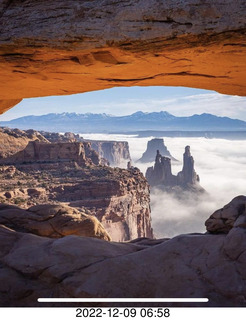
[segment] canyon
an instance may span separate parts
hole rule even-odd
[[[27,146],[29,142],[34,141],[38,141],[48,143],[71,143],[79,142],[86,146],[86,141],[90,147],[85,148],[86,156],[90,157],[94,162],[96,164],[109,164],[112,166],[118,166],[125,167],[127,166],[127,162],[131,160],[129,146],[126,141],[109,141],[87,140],[82,138],[79,134],[75,134],[70,132],[66,132],[63,134],[52,132],[38,131],[30,129],[28,130],[12,129],[4,127],[0,128],[0,159],[8,157],[22,150]]]
[[[183,234],[171,239],[153,239],[149,203],[149,185],[140,171],[129,164],[128,169],[110,168],[92,147],[89,141],[49,141],[43,136],[31,132],[16,141],[14,135],[7,137],[4,131],[6,144],[0,145],[2,155],[0,177],[1,198],[0,215],[0,306],[41,306],[36,300],[40,297],[204,297],[209,299],[207,306],[217,307],[228,306],[246,307],[245,265],[246,261],[245,196],[236,197],[228,204],[211,215],[206,222],[207,232],[203,234]],[[209,89],[222,93],[245,96],[246,5],[244,0],[206,1],[195,0],[179,1],[138,0],[58,1],[0,0],[0,112],[4,112],[25,98],[55,95],[66,95],[120,86],[182,86]],[[180,176],[182,183],[198,180],[196,173],[189,171],[193,164],[188,149],[184,153],[191,161],[183,169]],[[169,166],[168,157],[164,161]],[[167,306],[178,306],[172,303]]]
[[[13,136],[5,131],[3,135],[5,141],[8,134],[11,147],[9,150],[7,144],[5,150],[5,157],[0,158],[0,201],[6,204],[18,205],[29,210],[31,206],[48,204],[53,205],[64,204],[86,212],[90,215],[97,218],[114,241],[125,241],[140,237],[153,237],[153,232],[151,226],[149,190],[148,184],[142,173],[137,168],[131,167],[124,169],[110,167],[105,159],[99,157],[98,153],[92,149],[90,142],[64,142],[67,138],[71,139],[73,135],[68,133],[58,142],[51,142],[38,132],[32,133],[32,138],[40,137],[40,139],[28,141],[27,133],[15,130],[13,134],[18,134],[17,142],[23,142],[22,149],[14,154],[13,143]],[[46,133],[46,137],[51,140],[50,135],[55,141],[58,135]],[[18,143],[15,148],[20,149]],[[6,156],[8,150],[10,155]]]

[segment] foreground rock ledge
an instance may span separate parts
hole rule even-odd
[[[165,297],[184,297],[189,298],[205,297],[210,300],[205,304],[196,304],[196,306],[246,306],[246,285],[245,281],[246,245],[246,230],[242,228],[233,228],[227,235],[199,234],[180,235],[170,240],[166,239],[158,240],[139,239],[130,243],[114,243],[92,238],[69,236],[55,240],[30,234],[16,232],[1,225],[0,230],[0,279],[1,283],[0,294],[0,306],[38,306],[37,298],[42,297]]]
[[[244,0],[206,1],[191,0],[187,1],[130,0],[126,1],[105,0],[93,1],[24,1],[20,2],[16,0],[10,1],[0,0],[0,66],[1,70],[0,81],[0,109],[2,113],[23,98],[53,95],[63,95],[109,88],[116,86],[148,86],[155,85],[182,86],[209,89],[228,94],[246,95],[245,68],[246,64],[245,55],[246,50],[245,23],[246,4]]]

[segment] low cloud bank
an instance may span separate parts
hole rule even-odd
[[[208,193],[195,196],[185,192],[179,199],[173,195],[155,189],[151,190],[151,200],[152,222],[154,232],[156,237],[171,237],[182,233],[205,232],[204,222],[214,211],[222,207],[229,202],[235,197],[242,194],[246,195],[246,141],[234,141],[219,139],[191,138],[164,138],[165,144],[173,156],[181,162],[173,163],[172,168],[174,175],[182,169],[182,161],[184,149],[186,145],[190,145],[192,154],[195,161],[195,169],[200,177],[200,184]],[[104,140],[124,140],[129,142],[131,156],[133,160],[133,164],[138,167],[145,174],[147,167],[154,164],[142,164],[135,162],[141,157],[147,146],[147,142],[152,138],[138,138],[133,136],[113,135],[100,135],[100,138]],[[90,135],[90,139],[98,139],[99,135],[95,135]]]

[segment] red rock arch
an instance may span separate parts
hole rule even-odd
[[[225,1],[212,0],[166,1],[160,0],[126,0],[68,1],[48,0],[38,1],[0,0],[0,112],[4,112],[23,98],[53,95],[61,95],[85,92],[119,86],[182,86],[209,89],[228,94],[246,95],[246,62],[245,55],[246,51],[245,22],[246,5],[244,0]]]

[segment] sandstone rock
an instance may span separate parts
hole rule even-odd
[[[144,152],[142,156],[138,161],[143,163],[154,162],[155,160],[155,155],[157,151],[157,149],[162,156],[167,157],[174,161],[178,161],[176,159],[172,157],[170,153],[164,143],[164,139],[160,138],[155,138],[147,142],[147,148],[145,152]]]
[[[229,203],[222,208],[214,212],[205,223],[207,230],[212,233],[227,233],[234,227],[246,228],[246,196],[237,196]]]
[[[70,94],[108,88],[118,86],[141,86],[160,85],[193,87],[213,90],[228,94],[245,95],[245,4],[245,0],[228,1],[209,0],[205,2],[194,0],[174,2],[170,1],[146,0],[123,2],[117,2],[110,0],[101,0],[93,3],[89,1],[70,1],[68,6],[66,1],[47,1],[20,2],[16,0],[9,2],[2,0],[0,4],[1,19],[0,30],[0,58],[1,72],[0,85],[2,112],[22,98]]]
[[[87,140],[91,143],[91,147],[98,152],[99,156],[108,160],[110,165],[113,166],[126,167],[128,161],[131,160],[128,142],[124,141],[99,141]]]
[[[70,186],[64,185],[64,190],[60,193],[56,195],[56,200],[61,201],[69,201],[69,205],[77,207],[84,206],[93,212],[111,236],[114,241],[125,241],[140,237],[153,237],[153,231],[151,225],[150,202],[149,187],[146,180],[138,169],[134,168],[130,170],[104,168],[106,174],[110,171],[112,175],[109,181],[107,177],[95,180],[88,180],[81,183]]]
[[[2,158],[6,158],[26,148],[27,144],[31,141],[38,140],[38,141],[47,142],[48,144],[48,140],[38,132],[33,130],[21,131],[23,130],[16,129],[0,128],[0,159]]]
[[[89,158],[86,158],[85,149],[83,144],[78,142],[70,143],[50,143],[35,141],[30,141],[24,150],[20,151],[16,153],[10,157],[1,160],[2,163],[12,163],[35,162],[53,162],[76,161],[80,165],[90,164],[91,162]]]
[[[101,224],[96,218],[70,207],[62,205],[39,205],[32,207],[27,210],[24,210],[14,206],[2,205],[0,203],[0,223],[15,230],[24,231],[51,238],[58,238],[70,235],[75,235],[87,237],[93,237],[111,241],[110,237]]]
[[[120,243],[108,242],[93,238],[73,236],[68,236],[58,239],[52,239],[31,234],[16,232],[4,226],[0,226],[0,280],[2,284],[0,290],[0,306],[38,306],[37,298],[44,297],[84,297],[88,298],[107,297],[111,298],[150,297],[154,298],[177,297],[192,298],[205,297],[209,299],[208,303],[189,304],[189,306],[238,307],[246,307],[245,291],[246,235],[245,228],[233,227],[229,234],[192,234],[182,235],[169,239],[150,240],[141,238],[128,243]],[[37,208],[29,214],[36,214],[41,220],[43,217],[43,211]],[[181,304],[169,303],[168,306],[188,306],[185,303]],[[46,213],[46,217],[55,213],[53,209]],[[103,306],[110,306],[109,302]]]
[[[171,163],[171,159],[168,157],[162,156],[158,149],[156,155],[154,167],[148,167],[146,173],[146,178],[151,186],[157,186],[164,189],[168,191],[180,191],[183,189],[198,192],[202,192],[206,191],[198,184],[200,180],[194,169],[194,161],[191,155],[189,146],[185,146],[185,152],[183,156],[183,169],[176,176],[172,174]]]
[[[78,151],[75,146],[77,142],[83,144],[85,156],[91,160],[94,165],[109,165],[108,161],[98,155],[98,154],[95,150],[91,148],[91,143],[86,141],[78,135],[71,133],[65,133],[64,135],[57,133],[43,132],[39,132],[31,129],[27,130],[12,129],[6,128],[0,128],[0,158],[8,158],[13,155],[13,157],[4,162],[18,161],[33,161],[34,157],[36,161],[50,161],[52,157],[55,161],[55,153],[60,160],[77,159],[77,155]],[[54,143],[74,143],[70,145],[55,145],[60,149],[52,153],[50,149],[54,149]],[[68,157],[65,151],[66,148],[71,150],[71,155]],[[53,145],[47,146],[43,143],[53,143]],[[42,142],[41,150],[37,142]]]
[[[64,135],[57,133],[52,133],[41,131],[41,133],[45,138],[51,142],[83,142],[85,148],[86,156],[90,158],[94,164],[98,164],[116,166],[125,167],[127,162],[131,159],[130,154],[128,142],[124,141],[108,141],[92,140],[84,139],[77,134],[72,133],[67,131]],[[97,158],[99,154],[99,159]],[[85,147],[88,146],[88,148]]]
[[[90,158],[86,158],[86,147],[89,151],[89,141],[81,145],[85,147],[83,157],[88,165],[83,165],[79,158],[78,148],[72,149],[71,145],[76,147],[78,143],[57,143],[43,144],[36,149],[37,158],[32,147],[27,153],[21,152],[5,160],[15,162],[16,170],[12,179],[9,179],[8,173],[1,169],[8,166],[0,166],[0,202],[19,205],[24,209],[37,204],[56,204],[60,202],[65,203],[73,207],[80,208],[85,207],[96,217],[97,217],[114,241],[125,241],[140,237],[153,237],[153,232],[151,227],[150,200],[149,187],[147,181],[138,169],[132,168],[129,170],[99,166],[94,165]],[[55,147],[50,150],[51,146]]]
[[[199,177],[196,173],[194,169],[194,160],[190,152],[190,146],[186,146],[185,148],[185,152],[183,155],[183,167],[182,171],[178,173],[177,177],[178,181],[178,184],[182,186],[193,185],[199,183],[200,179]]]
[[[171,167],[171,159],[167,157],[161,156],[158,149],[157,152],[154,167],[151,167],[147,168],[146,174],[146,178],[151,186],[157,186],[161,185],[169,187],[177,184],[177,177],[172,174]]]

